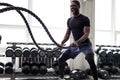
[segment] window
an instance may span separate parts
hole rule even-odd
[[[15,25],[24,25],[24,23],[22,19],[19,14],[15,11],[6,11],[8,12],[1,13],[0,16],[0,24],[4,24]],[[2,2],[11,4],[15,6],[20,6],[21,7],[28,8],[28,0],[3,0]],[[26,17],[27,19],[27,15],[25,12],[24,14]],[[0,5],[0,7],[1,7],[1,6]]]
[[[34,12],[45,24],[55,40],[59,43],[63,39],[65,31],[65,28],[67,28],[66,22],[70,15],[70,8],[69,10],[70,1],[68,0],[41,0],[43,1],[39,0],[3,0],[3,2],[8,3],[13,5],[18,6],[29,9],[30,10]],[[6,44],[6,42],[32,42],[31,38],[30,37],[26,28],[26,26],[24,22],[20,16],[16,11],[9,11],[0,14],[0,34],[3,37],[1,45]],[[27,13],[22,11],[22,12],[25,16],[27,20],[28,20],[32,31],[36,41],[40,43],[40,42],[51,43],[51,41],[45,31],[37,20]],[[2,7],[0,7],[0,8],[4,8]]]
[[[120,0],[116,0],[115,3],[115,10],[116,8],[115,12],[115,16],[116,26],[116,30],[119,31],[120,31],[120,8],[119,10],[120,4],[119,6]]]
[[[95,25],[95,29],[98,30],[111,30],[111,4],[112,0],[95,0],[95,22],[96,20]]]
[[[120,14],[119,16],[120,12],[119,7],[120,7],[119,2],[120,4],[120,0],[96,0],[95,3],[96,1],[95,6],[95,43],[98,44],[103,44],[101,45],[108,44],[112,44],[110,45],[114,44],[119,45],[119,41],[120,37],[119,34],[120,36],[120,21],[119,23],[120,19]]]

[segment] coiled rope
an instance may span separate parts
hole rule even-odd
[[[20,14],[23,19],[25,23],[29,33],[32,39],[34,44],[35,44],[37,48],[45,52],[54,52],[60,48],[65,48],[63,49],[68,48],[70,47],[64,47],[59,44],[54,40],[49,31],[43,22],[36,14],[29,10],[25,8],[20,7],[16,7],[10,4],[6,3],[0,3],[1,6],[10,6],[5,8],[0,9],[0,13],[7,12],[8,11],[15,10]],[[38,21],[42,26],[51,40],[56,46],[57,44],[57,47],[60,47],[55,50],[48,51],[43,49],[37,44],[36,40],[35,40],[29,25],[26,19],[22,13],[21,11],[24,11],[28,13],[34,17],[34,18],[38,20]]]

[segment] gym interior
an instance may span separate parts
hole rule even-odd
[[[66,28],[67,28],[67,19],[72,15],[70,11],[70,1],[72,0],[0,0],[0,80],[58,80],[59,70],[57,60],[63,52],[65,48],[59,48],[59,44],[60,44],[64,36]],[[99,80],[120,80],[120,44],[120,14],[119,16],[120,12],[119,6],[120,0],[79,0],[80,2],[80,13],[85,15],[89,17],[90,21],[90,33],[89,38],[92,43],[92,47],[94,51],[94,58],[97,69]],[[65,80],[93,80],[91,73],[90,67],[85,59],[85,55],[81,52],[75,59],[71,59],[67,60],[65,67]],[[73,43],[73,37],[71,34],[69,41],[66,42],[65,46],[68,46],[72,41]]]

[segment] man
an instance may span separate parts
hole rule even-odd
[[[80,5],[79,1],[75,0],[73,0],[71,3],[71,4],[70,8],[73,15],[72,17],[68,19],[67,25],[68,25],[66,33],[62,42],[61,43],[62,47],[64,43],[69,39],[70,35],[71,31],[72,32],[74,39],[74,41],[71,45],[70,43],[70,48],[65,51],[60,57],[58,61],[59,62],[60,76],[59,80],[64,80],[64,65],[66,61],[67,60],[71,58],[73,59],[81,52],[83,52],[85,54],[85,58],[88,62],[90,66],[93,76],[94,80],[98,80],[97,73],[96,64],[95,66],[94,58],[94,54],[93,52],[91,43],[88,37],[90,32],[90,23],[89,18],[81,14],[80,13],[79,11]]]

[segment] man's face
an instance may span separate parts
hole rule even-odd
[[[79,6],[77,5],[73,2],[71,2],[70,8],[72,13],[75,14],[77,14],[79,10]]]

